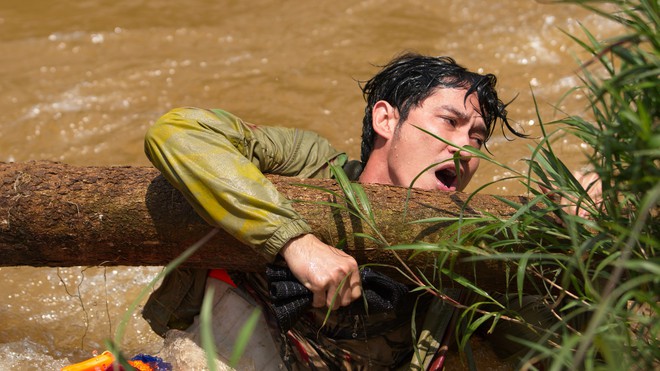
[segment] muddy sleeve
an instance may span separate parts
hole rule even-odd
[[[162,173],[174,187],[181,191],[200,216],[212,225],[222,228],[242,242],[252,247],[271,262],[287,240],[311,231],[309,227],[293,209],[290,201],[284,198],[263,174],[270,173],[286,176],[309,177],[328,177],[327,162],[341,166],[346,160],[346,155],[337,151],[324,139],[312,132],[295,129],[256,126],[244,122],[240,119],[224,111],[193,108],[179,108],[171,111],[159,119],[148,131],[145,138],[145,151],[149,159]]]

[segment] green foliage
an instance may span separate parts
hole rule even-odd
[[[524,205],[501,199],[518,211],[512,217],[502,220],[486,216],[468,221],[459,218],[435,248],[441,256],[442,249],[470,254],[470,260],[499,259],[518,266],[510,272],[512,289],[521,301],[524,296],[533,295],[543,298],[555,317],[554,326],[540,333],[535,342],[519,339],[529,350],[522,358],[521,368],[533,369],[543,364],[549,369],[652,369],[660,366],[660,323],[657,319],[660,306],[660,275],[658,201],[660,197],[660,82],[660,40],[658,36],[659,8],[658,1],[564,1],[578,4],[620,25],[626,32],[614,39],[599,41],[584,27],[582,37],[568,35],[591,55],[582,65],[581,78],[584,86],[575,90],[589,97],[591,113],[587,117],[573,116],[543,125],[543,137],[531,151],[528,174],[516,174],[529,189],[530,201]],[[602,184],[602,196],[597,191],[598,182],[584,182],[563,164],[552,149],[552,141],[564,135],[574,135],[593,149],[587,157],[591,168]],[[480,305],[485,309],[490,299],[472,286],[463,282],[463,286],[485,298]],[[464,319],[474,324],[481,317],[465,314]],[[497,312],[525,321],[507,309]],[[481,227],[466,229],[466,222]],[[474,151],[473,155],[485,158],[482,153]],[[448,270],[441,268],[441,274],[450,274]]]
[[[257,307],[251,313],[244,325],[242,326],[236,342],[230,360],[230,364],[232,367],[236,367],[247,347],[249,341],[256,328],[259,319],[261,315],[261,309]],[[206,346],[204,349],[207,350]],[[208,355],[208,349],[207,352]]]
[[[602,201],[591,198],[588,186],[581,185],[556,158],[549,147],[543,148],[531,162],[530,168],[544,186],[557,190],[564,200],[570,200],[588,213],[584,218],[557,210],[562,226],[569,238],[561,241],[560,247],[573,255],[554,280],[562,288],[558,293],[548,289],[547,297],[565,296],[565,292],[573,292],[576,297],[554,302],[567,308],[558,329],[565,333],[560,347],[572,350],[570,355],[554,358],[550,349],[541,353],[550,359],[551,369],[575,368],[642,369],[657,368],[660,364],[660,343],[657,319],[660,297],[660,275],[659,240],[658,202],[660,195],[660,84],[660,39],[657,31],[660,20],[660,7],[657,1],[636,0],[599,2],[573,1],[622,26],[624,33],[616,38],[600,42],[584,27],[586,41],[570,36],[592,56],[582,64],[583,91],[589,98],[592,118],[572,116],[560,121],[565,126],[561,129],[581,139],[593,149],[588,161],[602,183]],[[587,324],[581,329],[569,329],[569,319],[583,317]],[[544,263],[554,263],[553,258],[545,258]],[[607,8],[597,7],[603,3],[609,3]],[[556,201],[549,199],[549,206]]]
[[[436,243],[415,242],[391,247],[378,233],[366,197],[335,168],[335,174],[345,195],[335,195],[350,206],[334,205],[358,217],[373,229],[375,237],[368,237],[393,251],[408,250],[435,254],[438,268],[433,278],[415,272],[402,261],[400,267],[419,288],[445,299],[440,277],[448,277],[472,293],[472,301],[449,303],[465,309],[458,344],[466,344],[469,336],[480,327],[496,335],[502,320],[522,324],[518,338],[522,351],[518,355],[522,369],[546,368],[552,370],[577,369],[657,369],[660,365],[660,290],[659,223],[660,175],[660,82],[659,6],[657,1],[594,1],[573,0],[560,2],[578,4],[620,25],[624,32],[616,38],[600,41],[584,27],[582,36],[568,35],[591,56],[581,64],[582,87],[572,90],[588,96],[590,111],[586,116],[570,116],[561,120],[542,124],[543,136],[530,151],[528,173],[521,173],[495,161],[479,150],[468,147],[462,148],[472,155],[504,167],[527,186],[530,198],[527,203],[516,203],[504,198],[499,199],[517,212],[505,220],[488,214],[481,217],[433,218],[415,221],[419,223],[453,222]],[[506,261],[511,268],[505,274],[511,279],[510,292],[503,295],[517,299],[506,303],[480,288],[478,282],[455,274],[451,269],[460,254],[461,261],[494,260]],[[578,137],[592,149],[587,156],[593,178],[583,177],[567,167],[553,151],[552,142],[566,135]],[[512,308],[523,307],[524,298],[539,298],[549,310],[544,320],[553,325],[543,326],[527,314]]]
[[[209,367],[209,371],[216,371],[217,369],[215,360],[216,354],[216,350],[214,338],[212,332],[213,327],[212,324],[212,312],[213,298],[215,294],[214,286],[207,287],[199,315],[201,324],[200,328],[201,344],[202,347],[205,351],[207,366]]]

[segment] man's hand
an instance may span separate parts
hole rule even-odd
[[[579,172],[575,176],[578,181],[587,192],[589,196],[593,201],[595,205],[599,206],[602,202],[602,184],[600,179],[596,173],[592,172],[585,173]],[[574,205],[572,205],[568,208],[567,212],[585,218],[589,217],[589,212],[582,208],[578,208]]]
[[[280,253],[286,261],[289,268],[299,281],[313,293],[313,306],[318,308],[326,306],[334,310],[342,306],[346,306],[361,296],[360,277],[357,263],[354,258],[344,252],[322,242],[312,234],[306,234],[290,240],[282,249]]]
[[[602,202],[602,182],[596,173],[592,172],[575,172],[574,175],[576,179],[585,190],[595,205],[599,207]],[[562,205],[566,205],[564,209],[568,214],[577,215],[584,218],[588,218],[590,214],[588,210],[582,207],[578,207],[575,200],[573,200],[563,197],[558,197],[557,202]],[[554,190],[541,186],[541,190],[549,196],[553,196],[556,192]]]

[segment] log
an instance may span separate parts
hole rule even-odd
[[[78,166],[42,161],[22,163],[0,163],[0,266],[48,266],[52,267],[114,265],[142,266],[165,265],[213,229],[194,212],[181,193],[172,187],[155,168],[127,166],[108,167]],[[408,243],[414,241],[436,241],[445,226],[441,223],[409,224],[410,221],[439,216],[460,216],[468,196],[464,194],[416,190],[384,185],[363,185],[374,210],[378,228],[390,244]],[[267,175],[284,197],[296,201],[293,206],[311,226],[315,235],[333,246],[345,239],[345,249],[361,264],[375,263],[401,266],[392,252],[363,237],[355,237],[354,232],[372,233],[359,219],[318,202],[337,201],[329,194],[301,184],[325,188],[341,193],[334,180],[307,180]],[[185,266],[204,268],[222,268],[246,271],[261,271],[267,262],[250,248],[221,230],[191,257],[186,261]],[[471,277],[478,271],[478,282],[500,290],[505,284],[504,263],[500,261],[485,261],[478,263],[460,263],[453,266],[454,272]],[[464,216],[478,215],[484,212],[505,218],[515,211],[491,195],[475,195],[463,211]],[[433,265],[435,255],[428,253],[418,254],[412,259],[410,253],[399,252],[403,259],[415,268],[426,269]],[[517,202],[525,202],[524,198],[513,198]]]

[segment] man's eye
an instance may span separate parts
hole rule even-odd
[[[456,126],[456,120],[452,118],[448,117],[443,117],[443,118],[445,121],[446,122],[452,126]]]
[[[481,148],[483,145],[484,144],[484,140],[481,138],[475,137],[471,139],[476,145],[474,146],[477,148]]]

